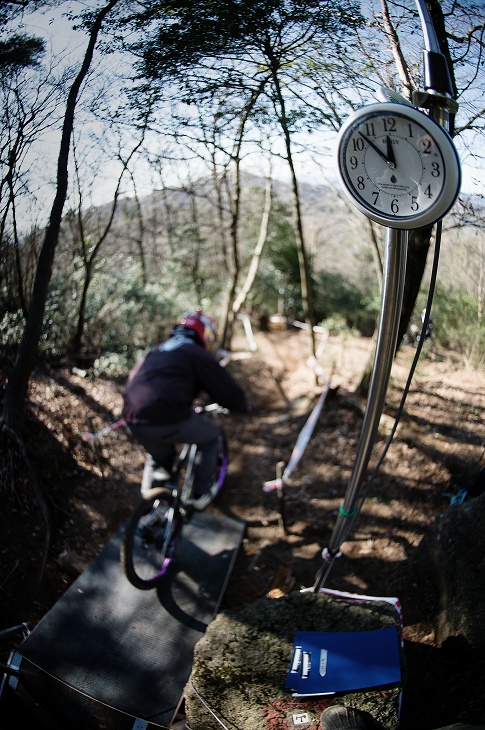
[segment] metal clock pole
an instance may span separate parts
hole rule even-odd
[[[358,509],[357,504],[359,492],[372,451],[383,409],[396,347],[404,286],[407,252],[408,230],[386,228],[384,269],[384,276],[374,362],[366,409],[354,466],[328,547],[321,553],[325,561],[317,574],[313,589],[316,593],[324,583],[339,552],[339,548],[349,534],[353,519]],[[448,131],[450,114],[456,112],[457,104],[451,97],[452,85],[446,60],[441,52],[433,23],[424,0],[416,0],[425,39],[424,64],[424,92],[414,92],[413,103],[416,107],[428,109],[431,116]]]
[[[450,115],[455,114],[458,109],[458,103],[453,99],[454,91],[446,58],[441,52],[435,28],[429,13],[426,0],[416,0],[417,7],[420,17],[425,43],[425,49],[423,54],[424,74],[424,92],[416,91],[413,95],[413,104],[418,107],[428,109],[431,116],[448,131],[450,131]]]
[[[357,500],[363,479],[374,444],[380,418],[382,413],[395,351],[404,285],[407,251],[408,231],[387,228],[385,243],[384,277],[374,363],[365,414],[353,469],[328,547],[322,554],[326,561],[317,575],[313,591],[317,592],[324,582],[343,543],[349,533],[353,517],[357,514]]]

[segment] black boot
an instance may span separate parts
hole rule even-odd
[[[320,722],[322,730],[370,730],[371,725],[365,720],[367,713],[362,712],[346,706],[334,705],[324,710],[320,718]]]

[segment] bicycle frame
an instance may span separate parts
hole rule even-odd
[[[159,480],[162,486],[151,488],[135,508],[127,523],[121,547],[121,560],[126,577],[136,587],[143,590],[154,588],[165,578],[174,560],[183,526],[190,518],[192,514],[191,503],[196,464],[199,452],[197,444],[182,444],[178,452],[172,472],[168,479],[157,479],[154,472],[153,486]],[[223,430],[218,460],[217,494],[221,488],[227,472],[228,462],[227,440]],[[208,411],[214,414],[227,411],[214,404],[208,407],[201,407],[197,412]]]

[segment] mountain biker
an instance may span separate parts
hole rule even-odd
[[[160,466],[170,472],[175,455],[175,443],[197,443],[202,454],[201,464],[196,465],[194,481],[194,498],[191,506],[200,511],[210,503],[217,490],[215,478],[220,428],[215,422],[194,411],[193,402],[203,392],[220,405],[236,412],[248,412],[249,408],[244,391],[226,369],[220,366],[211,353],[216,339],[215,320],[198,310],[184,314],[179,323],[171,332],[168,339],[153,349],[135,365],[129,375],[124,394],[123,417],[132,435],[148,451],[141,487],[142,494],[146,493],[151,487],[154,470]]]

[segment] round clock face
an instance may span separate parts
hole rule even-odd
[[[431,225],[442,218],[454,204],[460,190],[461,174],[459,158],[450,136],[438,123],[414,107],[394,102],[382,102],[361,108],[347,119],[339,133],[337,142],[339,177],[346,193],[357,208],[371,219],[385,226],[400,229],[411,229]]]

